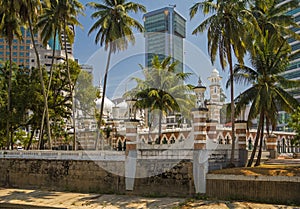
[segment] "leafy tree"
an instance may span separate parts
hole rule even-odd
[[[138,11],[147,12],[143,5],[132,2],[128,2],[125,0],[102,0],[102,4],[93,2],[88,3],[89,7],[96,10],[91,16],[93,19],[96,18],[96,21],[89,31],[89,34],[97,30],[95,41],[96,44],[100,43],[100,46],[105,46],[105,50],[108,50],[108,55],[106,67],[104,77],[103,92],[100,113],[100,117],[99,121],[102,121],[103,112],[104,104],[104,100],[106,93],[106,89],[107,79],[110,61],[112,53],[116,53],[118,51],[126,50],[129,42],[130,43],[134,44],[135,40],[132,28],[134,28],[141,33],[143,30],[143,26],[136,20],[128,14],[132,12],[137,13]]]
[[[92,74],[82,70],[78,76],[75,88],[75,94],[74,96],[76,104],[76,109],[82,113],[82,116],[89,116],[94,115],[95,105],[95,100],[97,93],[97,88],[93,86],[93,78]]]
[[[231,88],[230,90],[231,98],[231,111],[232,133],[233,142],[232,145],[231,157],[230,161],[232,166],[234,161],[235,139],[235,121],[234,98],[233,73],[233,52],[239,63],[243,64],[243,60],[246,50],[244,36],[246,32],[245,24],[242,21],[242,15],[245,8],[246,1],[234,0],[219,0],[215,1],[211,0],[205,0],[205,1],[197,3],[192,7],[190,9],[190,16],[192,20],[200,8],[205,15],[211,14],[209,17],[200,23],[193,32],[193,34],[203,33],[207,29],[208,46],[208,50],[212,63],[214,63],[218,52],[221,67],[224,70],[227,64],[229,65]]]
[[[293,129],[296,133],[296,135],[292,142],[293,142],[294,145],[300,145],[300,106],[298,106],[298,108],[296,110],[291,116],[289,123],[288,122],[289,127],[293,128]]]
[[[12,56],[12,44],[14,37],[16,37],[20,40],[22,39],[21,26],[18,9],[20,5],[18,1],[5,0],[1,0],[3,1],[0,1],[0,37],[4,37],[6,40],[9,46],[9,63],[10,69],[9,67],[8,82],[8,86],[7,90],[8,94],[7,99],[7,113],[9,117],[7,118],[6,127],[6,138],[8,139],[7,143],[7,147],[8,149],[11,144],[12,146],[12,139],[10,135],[10,122],[11,118],[9,115],[11,111],[11,97],[12,83],[11,83],[13,67]]]
[[[255,40],[255,53],[250,54],[250,59],[252,68],[242,65],[235,65],[234,76],[235,82],[241,82],[252,86],[239,95],[235,100],[237,113],[240,113],[243,108],[248,104],[250,104],[250,109],[248,117],[248,124],[259,115],[259,123],[253,149],[250,160],[248,162],[248,168],[252,165],[259,141],[260,141],[258,157],[255,166],[260,165],[260,161],[262,150],[262,146],[264,131],[264,127],[266,127],[268,134],[270,128],[275,129],[277,120],[278,111],[281,109],[287,112],[292,112],[299,104],[296,99],[295,99],[283,89],[294,88],[300,85],[300,82],[286,79],[282,75],[289,63],[289,59],[291,55],[291,49],[287,42],[283,39],[278,39],[278,35],[271,36],[271,38],[268,33],[263,37]]]
[[[157,110],[159,111],[159,136],[158,140],[160,141],[161,134],[161,130],[162,116],[173,112],[182,113],[185,117],[189,117],[189,113],[195,103],[193,96],[189,93],[191,90],[191,86],[183,84],[190,74],[186,73],[175,73],[175,67],[178,63],[176,62],[171,63],[171,57],[167,57],[161,63],[158,56],[154,56],[152,60],[152,67],[148,69],[149,68],[143,68],[143,72],[145,77],[145,81],[139,78],[132,78],[137,82],[137,86],[127,93],[125,95],[137,99],[135,106],[138,108],[148,108],[152,114],[156,114]]]
[[[44,0],[43,5],[44,13],[39,17],[39,21],[37,27],[42,29],[41,35],[42,37],[43,43],[45,46],[52,37],[54,40],[52,56],[52,64],[50,70],[50,81],[48,85],[48,91],[51,85],[52,73],[52,67],[54,63],[56,39],[57,35],[61,46],[64,46],[65,53],[66,59],[66,64],[69,82],[69,86],[71,94],[73,94],[72,86],[75,86],[70,82],[72,81],[70,72],[69,67],[69,62],[67,48],[67,43],[68,41],[71,45],[74,41],[74,36],[75,36],[73,27],[77,25],[81,25],[77,19],[78,14],[83,14],[84,7],[79,1],[75,0]],[[75,136],[76,138],[75,129],[75,118],[73,118],[74,137],[73,142],[73,146],[75,149]],[[64,36],[64,43],[62,37],[62,33]],[[73,110],[73,117],[75,117],[75,113]],[[71,101],[73,104],[73,95],[72,97]]]

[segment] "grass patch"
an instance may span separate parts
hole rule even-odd
[[[299,177],[300,175],[300,165],[270,165],[262,164],[261,166],[255,167],[246,167],[230,168],[219,170],[215,170],[208,173],[215,174],[221,174],[234,175],[255,176],[295,176]]]

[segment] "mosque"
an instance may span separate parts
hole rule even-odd
[[[182,120],[181,114],[171,114],[166,116],[162,123],[162,136],[158,142],[158,127],[149,125],[148,120],[147,111],[141,109],[136,110],[134,106],[135,100],[123,98],[114,100],[105,97],[104,102],[104,108],[103,117],[105,121],[105,125],[101,127],[102,133],[100,137],[98,130],[97,121],[94,116],[90,118],[84,117],[80,117],[76,120],[77,140],[77,149],[88,150],[126,150],[126,133],[125,120],[132,119],[138,121],[137,128],[139,142],[147,144],[172,144],[186,140],[193,127],[192,123],[187,120]],[[199,77],[198,85],[194,87],[194,91],[196,98],[196,108],[203,108],[207,109],[207,113],[206,117],[207,121],[213,121],[216,126],[216,133],[213,139],[214,142],[223,145],[232,143],[231,132],[231,124],[226,122],[226,114],[222,113],[222,110],[225,110],[225,95],[221,86],[222,77],[219,74],[218,70],[213,69],[208,79],[209,83],[208,88],[204,85]],[[256,134],[256,129],[248,129],[246,139],[247,150],[251,150]],[[290,132],[276,132],[278,143],[282,143],[282,139],[289,143],[294,134]],[[247,117],[247,109],[236,119],[243,122]],[[101,106],[101,99],[95,101],[98,111]],[[100,88],[100,93],[103,91]]]

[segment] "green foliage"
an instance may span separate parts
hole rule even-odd
[[[158,56],[154,56],[152,60],[152,68],[142,68],[144,75],[145,79],[143,80],[139,78],[132,78],[137,82],[137,86],[130,91],[125,94],[126,97],[137,99],[135,106],[137,108],[148,108],[153,116],[158,113],[159,117],[158,121],[159,123],[159,137],[161,133],[161,124],[162,116],[171,113],[180,113],[187,118],[190,117],[189,113],[195,103],[195,98],[191,93],[191,89],[190,85],[185,85],[184,82],[190,74],[186,73],[175,73],[175,67],[177,64],[177,62],[171,62],[171,57],[168,57],[161,61],[160,61]],[[160,137],[158,140],[160,141]]]
[[[295,137],[292,141],[293,144],[296,145],[300,145],[300,107],[299,105],[295,112],[291,115],[289,123],[288,122],[289,127],[290,127],[296,132],[296,136]]]
[[[91,74],[85,71],[81,71],[79,75],[78,76],[75,87],[75,95],[74,95],[76,102],[76,109],[82,111],[83,115],[86,116],[94,115],[95,107],[95,99],[97,96],[97,88],[93,86],[93,78]]]

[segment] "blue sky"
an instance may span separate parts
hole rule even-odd
[[[187,64],[186,71],[194,73],[193,74],[188,82],[196,86],[199,75],[207,86],[209,85],[207,78],[215,67],[220,71],[220,74],[223,78],[223,87],[228,77],[228,71],[223,72],[216,62],[214,67],[211,64],[207,54],[207,46],[206,33],[196,36],[191,34],[193,30],[205,17],[200,13],[191,21],[189,17],[189,9],[197,1],[191,0],[146,0],[132,1],[145,5],[148,12],[171,5],[176,5],[176,11],[186,18],[187,36],[185,42],[185,61]],[[136,43],[134,46],[130,46],[126,51],[117,53],[113,55],[108,80],[108,87],[107,96],[111,98],[118,97],[127,89],[131,88],[133,84],[129,82],[130,78],[138,76],[140,69],[139,64],[144,65],[144,39],[142,34],[136,34]],[[74,57],[79,59],[80,64],[89,64],[94,66],[94,83],[98,84],[100,79],[102,80],[104,70],[106,64],[107,54],[101,46],[94,44],[95,32],[88,36],[88,31],[96,20],[92,20],[90,16],[93,11],[89,8],[86,7],[86,16],[80,16],[79,20],[83,26],[83,29],[77,28],[76,31],[76,37],[74,47]],[[142,18],[143,14],[140,13],[131,15],[143,24]],[[90,1],[85,0],[80,1],[84,5]],[[229,100],[229,94],[226,90],[227,96]]]

